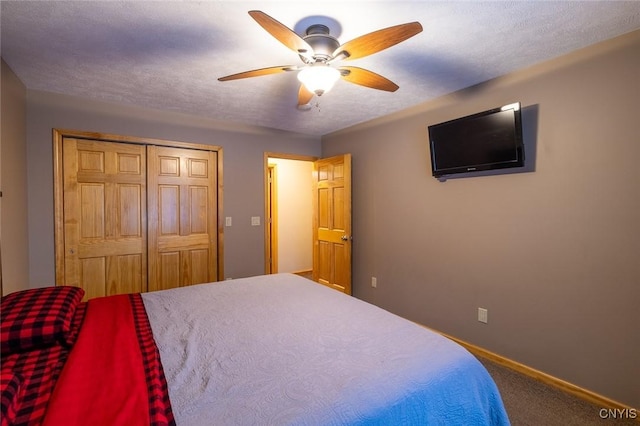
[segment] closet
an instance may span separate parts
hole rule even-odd
[[[221,191],[222,149],[214,146],[71,131],[54,130],[54,160],[56,284],[82,286],[88,298],[117,294],[160,290],[220,280],[223,276],[221,209]]]

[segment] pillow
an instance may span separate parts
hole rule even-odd
[[[75,311],[84,296],[84,292],[81,288],[69,286],[60,286],[20,291],[2,297],[1,306],[1,313],[2,317],[0,334],[2,355],[30,350],[30,349],[46,347],[59,342],[64,342],[70,332]]]
[[[6,426],[14,424],[22,397],[23,380],[21,375],[10,372],[2,372],[0,378],[0,391],[1,425]]]

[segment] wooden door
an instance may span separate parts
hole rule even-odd
[[[213,151],[206,151],[158,146],[148,146],[148,253],[149,291],[158,290],[214,281],[218,280],[217,177],[217,153]]]
[[[147,291],[146,271],[147,267],[146,244],[146,165],[145,146],[69,138],[65,139],[63,153],[64,243],[64,284],[78,286],[84,289],[86,299],[114,294]]]
[[[313,257],[313,279],[317,282],[351,295],[351,158],[350,154],[343,155],[314,161],[313,204],[313,240],[314,244]]]

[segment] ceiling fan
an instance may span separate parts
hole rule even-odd
[[[332,67],[333,61],[358,59],[378,52],[401,42],[421,32],[423,28],[419,22],[413,22],[390,27],[369,33],[342,44],[336,38],[329,34],[329,28],[321,23],[308,26],[305,37],[301,37],[295,32],[262,11],[253,10],[248,12],[253,19],[281,43],[298,54],[305,65],[288,65],[263,68],[247,71],[218,78],[220,82],[292,71],[298,71],[298,79],[301,83],[298,95],[298,107],[302,107],[310,103],[314,95],[320,96],[330,90],[334,83],[341,78],[348,82],[375,89],[391,92],[395,91],[400,87],[383,76],[359,67],[346,66]]]

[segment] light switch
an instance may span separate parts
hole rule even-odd
[[[253,216],[255,217],[251,217],[251,225],[254,226],[259,226],[260,224],[260,217],[258,216]]]
[[[226,217],[225,220],[225,226],[228,227],[232,226],[232,217]]]

